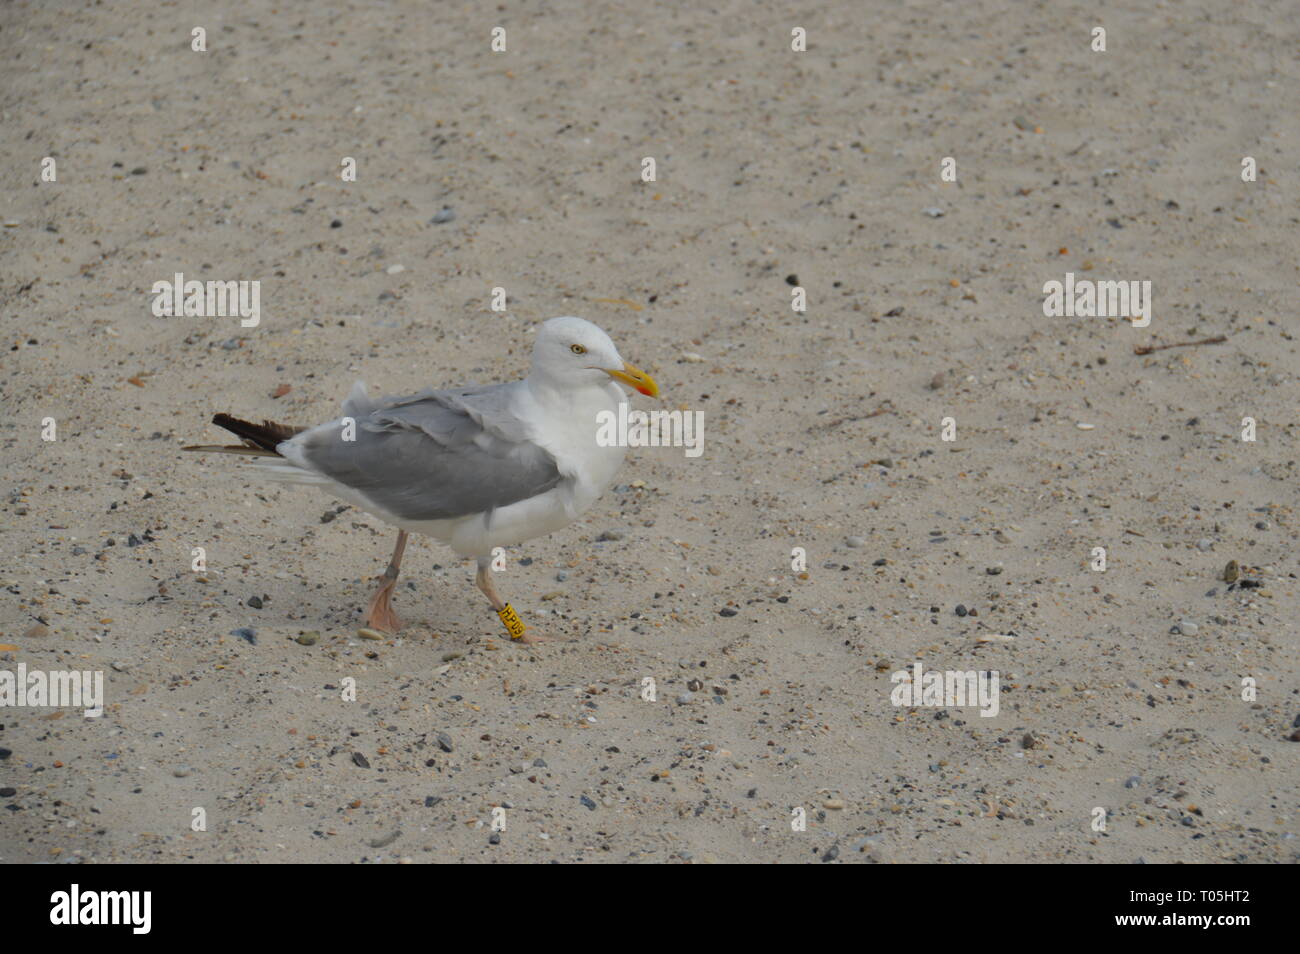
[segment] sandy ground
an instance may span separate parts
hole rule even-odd
[[[306,4],[7,3],[0,14],[3,469],[0,546],[0,668],[102,670],[108,706],[99,720],[70,709],[0,709],[0,859],[10,862],[545,862],[1293,862],[1296,858],[1297,407],[1296,282],[1297,6],[1281,2],[1114,5],[908,2],[783,4]],[[557,640],[535,650],[508,643],[464,563],[431,540],[411,543],[396,606],[409,623],[398,639],[359,639],[358,617],[394,537],[379,521],[310,490],[263,485],[246,462],[180,453],[181,444],[219,441],[213,410],[306,424],[330,419],[356,377],[385,393],[522,376],[535,323],[559,313],[587,316],[661,381],[664,405],[705,411],[705,454],[637,449],[611,492],[569,529],[514,549],[498,585],[530,624]],[[1065,276],[1152,281],[1153,322],[1044,316],[1042,287]],[[926,669],[999,671],[1001,712],[892,706],[890,674],[920,661]],[[179,271],[188,278],[261,281],[262,319],[153,316],[150,287]],[[1227,342],[1135,355],[1134,347],[1218,336]],[[791,310],[791,281],[807,290],[807,312]],[[492,27],[507,28],[507,53],[490,52]],[[1088,48],[1094,25],[1108,28],[1107,52]],[[957,159],[957,183],[939,180],[942,157]],[[1230,559],[1253,588],[1219,579]],[[190,50],[192,27],[206,27],[208,52]],[[357,182],[340,181],[343,156],[358,160]],[[494,286],[508,290],[508,312],[489,309]],[[1257,159],[1258,181],[1241,181],[1241,157]],[[807,52],[789,49],[794,26],[808,29]],[[806,580],[791,565],[792,548],[807,550]],[[645,156],[657,159],[657,182],[640,181]]]

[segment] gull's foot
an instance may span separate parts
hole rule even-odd
[[[553,641],[551,637],[543,636],[534,631],[526,629],[519,637],[512,639],[512,642],[534,645]]]
[[[508,604],[503,604],[497,612],[512,642],[532,645],[552,641],[548,638],[528,629],[519,617],[516,611]]]
[[[389,633],[397,633],[402,627],[403,623],[392,608],[389,601],[396,581],[391,581],[384,584],[373,596],[368,606],[365,623],[366,627]]]

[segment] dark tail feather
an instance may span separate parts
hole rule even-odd
[[[230,447],[208,445],[184,447],[184,450],[236,453],[242,453],[257,456],[280,456],[276,450],[277,445],[306,429],[265,420],[261,425],[239,419],[223,413],[218,413],[211,419],[213,423],[235,434],[243,440],[243,445]]]

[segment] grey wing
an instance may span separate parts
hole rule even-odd
[[[307,467],[353,489],[394,516],[409,520],[445,519],[491,511],[546,492],[563,480],[553,456],[526,438],[527,426],[509,413],[509,384],[490,387],[426,392],[408,397],[371,401],[359,387],[344,404],[345,414],[356,420],[355,440],[344,440],[339,422],[298,435],[280,449]]]

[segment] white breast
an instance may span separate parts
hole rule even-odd
[[[619,446],[599,446],[596,439],[599,426],[598,415],[602,410],[617,413],[618,403],[628,401],[621,389],[612,382],[605,386],[589,388],[563,395],[564,406],[554,408],[521,410],[521,415],[546,422],[531,438],[554,457],[564,479],[556,487],[540,495],[495,510],[489,515],[477,515],[450,521],[430,521],[408,528],[438,538],[463,556],[484,556],[497,546],[509,546],[562,529],[588,510],[613,482],[623,462],[627,448]]]

